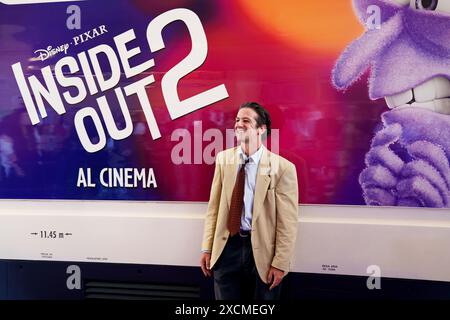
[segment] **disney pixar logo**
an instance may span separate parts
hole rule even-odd
[[[43,61],[59,53],[64,52],[64,54],[67,54],[67,51],[70,46],[68,43],[61,45],[54,48],[51,46],[49,46],[45,49],[39,49],[33,52],[37,54],[38,54],[38,57],[37,58],[42,61]]]

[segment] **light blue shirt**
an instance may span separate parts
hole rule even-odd
[[[264,146],[260,146],[258,150],[249,157],[245,155],[240,146],[238,149],[238,153],[241,163],[243,163],[249,158],[249,162],[245,165],[245,178],[244,199],[244,203],[243,212],[241,216],[241,229],[246,231],[251,230],[252,226],[253,203],[254,199],[255,190],[257,174],[259,163],[263,152]],[[238,168],[238,172],[242,165],[240,164]]]
[[[245,177],[244,200],[244,204],[243,211],[241,217],[241,229],[246,231],[251,230],[252,222],[252,216],[253,204],[256,182],[257,173],[259,164],[262,154],[264,147],[262,144],[259,149],[255,153],[249,157],[247,157],[240,147],[237,150],[240,161],[240,163],[244,163],[248,158],[249,160],[245,167]],[[205,253],[210,253],[210,250],[201,250]],[[242,164],[238,165],[237,174],[240,168]]]

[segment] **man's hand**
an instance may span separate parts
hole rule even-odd
[[[272,266],[271,266],[268,273],[268,283],[271,284],[269,290],[271,290],[280,284],[285,274],[283,270],[278,269]]]
[[[207,277],[211,276],[212,274],[211,270],[210,269],[210,265],[211,253],[209,253],[203,252],[201,255],[200,264],[203,274]]]

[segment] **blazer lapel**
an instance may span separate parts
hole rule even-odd
[[[228,181],[225,185],[225,189],[228,207],[228,210],[230,207],[232,194],[236,180],[238,167],[239,163],[239,158],[237,150],[235,147],[233,151],[226,159],[224,174],[224,181]]]
[[[271,179],[270,176],[270,159],[269,152],[263,145],[262,147],[264,148],[261,157],[257,173],[255,191],[254,197],[252,219],[252,223],[254,222],[263,209],[262,210],[263,200],[265,199]]]

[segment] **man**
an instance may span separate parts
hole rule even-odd
[[[251,298],[269,300],[280,298],[280,283],[289,270],[291,260],[295,245],[298,221],[298,190],[296,170],[295,166],[285,159],[268,151],[262,144],[262,140],[270,134],[271,124],[269,113],[259,104],[253,102],[242,105],[238,111],[234,128],[236,137],[240,146],[223,151],[218,154],[205,223],[200,264],[205,277],[214,274],[214,286],[216,298],[230,300]]]

